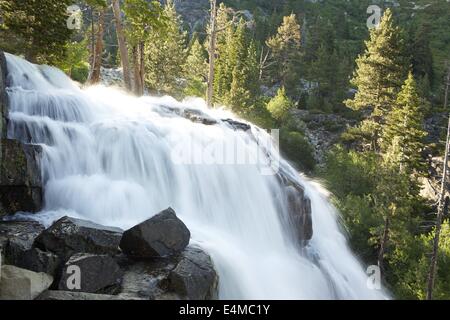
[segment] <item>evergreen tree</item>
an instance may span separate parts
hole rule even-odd
[[[372,108],[371,117],[376,123],[382,123],[384,118],[394,104],[396,95],[399,91],[407,73],[407,60],[404,56],[405,50],[402,36],[402,32],[399,27],[395,26],[391,10],[387,9],[383,16],[379,27],[372,29],[370,35],[370,40],[366,42],[366,50],[364,54],[359,56],[357,60],[357,69],[351,82],[358,90],[354,98],[345,102],[347,106],[356,110]]]
[[[33,62],[53,64],[65,58],[66,53],[66,45],[71,38],[72,32],[67,26],[67,22],[68,16],[66,12],[67,8],[73,3],[69,0],[19,0],[15,1],[5,0],[0,0],[0,12],[3,22],[0,28],[6,30],[1,32],[13,33],[22,47],[15,48],[19,53],[24,52],[27,59]]]
[[[430,26],[426,24],[422,24],[415,33],[414,38],[412,42],[412,46],[411,51],[413,71],[416,78],[421,79],[426,78],[426,82],[431,85],[434,79],[433,64],[433,55],[431,51],[430,44]]]
[[[383,134],[383,148],[386,152],[391,149],[396,140],[399,147],[399,160],[400,166],[405,172],[420,171],[424,171],[424,165],[422,157],[422,152],[424,148],[423,138],[427,135],[423,128],[423,115],[421,101],[418,91],[417,85],[413,75],[410,73],[402,88],[401,92],[398,95],[394,108],[388,116]]]
[[[206,89],[207,65],[204,47],[200,43],[196,35],[193,40],[189,50],[189,54],[184,65],[184,72],[186,76],[187,84],[185,91],[186,96],[193,96],[204,97]]]
[[[186,58],[185,45],[186,32],[181,31],[181,21],[177,14],[173,4],[170,0],[164,8],[163,13],[165,23],[163,28],[153,29],[150,32],[145,45],[145,65],[146,73],[145,82],[151,90],[160,93],[169,93],[179,97],[182,90],[181,82],[184,75],[183,66]]]
[[[276,96],[270,100],[268,104],[267,103],[267,108],[272,115],[273,118],[280,122],[287,119],[289,112],[294,106],[293,102],[289,99],[284,88],[282,86],[278,91]]]
[[[300,62],[301,33],[301,29],[295,14],[293,14],[284,17],[282,25],[278,29],[276,35],[268,39],[266,43],[272,52],[272,59],[275,61],[273,73],[276,79],[280,81],[282,86],[285,87],[289,95],[294,94],[299,78],[299,73],[298,66]]]

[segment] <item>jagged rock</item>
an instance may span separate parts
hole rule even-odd
[[[119,266],[111,256],[105,255],[96,255],[83,253],[79,253],[72,256],[66,263],[62,271],[62,273],[58,288],[62,290],[76,291],[88,293],[113,293],[120,285],[123,274]],[[80,285],[79,289],[70,287],[72,283],[71,278],[74,275],[73,266],[77,266],[79,268],[80,276]]]
[[[40,233],[45,229],[43,225],[35,221],[0,221],[0,247],[3,247],[4,259],[5,263],[9,264],[29,270],[37,272],[43,272],[54,276],[61,262],[59,258],[54,254],[50,252],[45,252],[34,246],[34,242]]]
[[[279,170],[277,177],[279,182],[283,187],[284,192],[283,199],[287,201],[288,211],[288,219],[287,223],[294,226],[299,244],[304,245],[312,238],[313,234],[312,213],[311,202],[309,198],[305,195],[303,187],[300,185],[286,173],[282,170]]]
[[[167,283],[168,276],[171,270],[175,268],[177,261],[175,257],[168,257],[166,258],[158,258],[135,261],[128,258],[125,258],[119,263],[124,270],[124,274],[122,282],[122,289],[119,295],[134,298],[149,300],[155,300],[178,299],[173,293],[168,292]]]
[[[234,130],[238,130],[247,131],[251,129],[251,126],[245,123],[230,119],[222,119],[222,121],[230,125]]]
[[[190,232],[186,226],[176,215],[173,209],[168,208],[149,219],[139,224],[124,232],[120,243],[120,247],[124,253],[132,257],[141,258],[162,257],[176,254],[181,252],[189,244],[190,236]]]
[[[206,125],[213,125],[217,123],[218,122],[214,119],[205,114],[198,110],[192,109],[185,109],[183,112],[182,116],[192,121],[192,122],[199,123]]]
[[[297,186],[289,186],[285,189],[286,191],[288,204],[289,214],[294,226],[298,232],[298,239],[301,244],[311,239],[313,235],[312,221],[311,210],[311,204],[310,200],[304,196],[304,191]]]
[[[157,258],[135,261],[125,257],[119,263],[124,270],[124,274],[120,296],[135,299],[157,300],[202,299],[213,299],[217,297],[217,287],[218,279],[210,258],[207,254],[200,249],[188,247],[182,254],[164,258]]]
[[[53,281],[53,277],[44,273],[38,273],[13,266],[9,265],[4,265],[1,269],[0,294],[0,300],[30,300],[34,299],[50,287]]]
[[[39,145],[24,144],[15,140],[5,139],[1,139],[0,143],[1,147],[0,172],[0,215],[11,214],[19,211],[36,212],[42,209],[42,184],[39,163],[41,157],[42,149]]]
[[[103,226],[89,221],[67,217],[63,217],[57,221],[51,226],[40,234],[36,240],[36,245],[40,248],[55,253],[66,261],[75,253],[110,254],[112,255],[118,253],[118,248],[122,234],[122,229]]]
[[[88,293],[84,292],[62,291],[48,290],[41,294],[36,300],[91,300],[89,301],[96,300],[129,300],[128,297],[124,297],[115,295],[99,294]]]
[[[197,248],[188,248],[182,253],[180,261],[174,269],[170,272],[169,279],[169,289],[174,292],[183,299],[194,300],[208,300],[217,298],[217,290],[218,278],[213,266],[211,259],[205,252]]]

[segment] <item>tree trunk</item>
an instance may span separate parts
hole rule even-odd
[[[144,93],[144,76],[145,72],[144,57],[144,43],[140,41],[138,45],[133,46],[132,52],[133,60],[133,72],[134,84],[133,91],[136,96],[142,96]]]
[[[378,266],[380,269],[382,275],[384,275],[384,255],[386,250],[387,244],[389,237],[390,219],[388,215],[385,219],[385,222],[383,234],[381,240],[379,252],[378,257]]]
[[[431,258],[429,272],[428,276],[427,291],[427,300],[431,300],[433,297],[433,292],[436,274],[437,264],[437,260],[439,248],[440,235],[445,205],[446,180],[447,178],[449,156],[450,138],[450,114],[449,119],[447,132],[447,136],[445,148],[445,153],[443,167],[443,174],[441,184],[441,189],[439,197],[438,206],[437,219],[436,223],[435,236],[433,243],[433,250]],[[446,79],[445,90],[444,109],[448,108],[447,107],[448,99],[448,93],[450,85],[450,68],[449,68]]]
[[[101,10],[99,13],[98,23],[97,24],[97,28],[94,51],[92,57],[92,62],[90,76],[88,82],[92,84],[98,83],[100,80],[100,74],[102,62],[103,44],[104,25],[105,19],[105,10]]]
[[[213,92],[214,88],[213,88],[215,68],[215,62],[216,40],[217,32],[216,19],[217,13],[216,0],[210,0],[211,6],[210,26],[210,30],[209,51],[208,49],[209,57],[209,68],[207,88],[207,106],[212,108],[213,104]]]
[[[124,33],[122,25],[121,12],[120,7],[119,0],[112,0],[114,16],[115,16],[116,31],[118,42],[120,54],[121,61],[123,72],[124,82],[127,90],[132,90],[130,69],[128,55],[128,51]]]
[[[144,93],[145,81],[145,70],[144,51],[144,42],[140,42],[139,45],[139,56],[140,62],[139,60],[140,66],[140,80],[141,86],[140,91],[140,95],[143,95]]]

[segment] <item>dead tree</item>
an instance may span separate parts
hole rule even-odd
[[[450,141],[450,114],[449,116],[447,134],[446,142],[445,147],[445,153],[443,165],[443,172],[441,184],[441,188],[438,201],[437,216],[435,231],[435,235],[433,243],[433,250],[431,258],[429,272],[428,276],[427,291],[427,300],[431,300],[433,296],[433,290],[436,276],[437,262],[439,247],[440,236],[444,213],[445,205],[446,182],[447,178],[448,170],[449,153]],[[446,78],[445,86],[444,109],[447,108],[448,100],[448,95],[450,84],[450,68],[449,66]]]

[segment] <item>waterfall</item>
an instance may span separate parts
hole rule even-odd
[[[42,176],[45,182],[45,209],[33,216],[47,224],[64,215],[87,219],[104,225],[128,228],[171,206],[192,232],[191,244],[199,246],[209,253],[219,275],[219,298],[224,299],[383,299],[387,297],[385,291],[369,289],[364,269],[349,249],[344,235],[339,226],[337,212],[330,203],[326,191],[318,184],[297,173],[285,160],[278,158],[269,134],[252,125],[250,131],[238,130],[222,119],[241,121],[225,110],[208,110],[201,99],[192,99],[179,102],[169,97],[133,97],[116,88],[94,86],[81,89],[59,70],[52,67],[35,65],[7,53],[9,113],[8,137],[43,146],[43,153],[41,162]],[[279,159],[279,169],[303,187],[311,202],[314,236],[304,248],[293,240],[293,226],[285,223],[288,212],[288,204],[279,180],[275,175],[264,173],[266,168],[257,159],[266,159],[269,165]],[[206,115],[211,123],[207,125],[180,116],[186,109]],[[243,155],[246,161],[239,163],[232,161]]]

